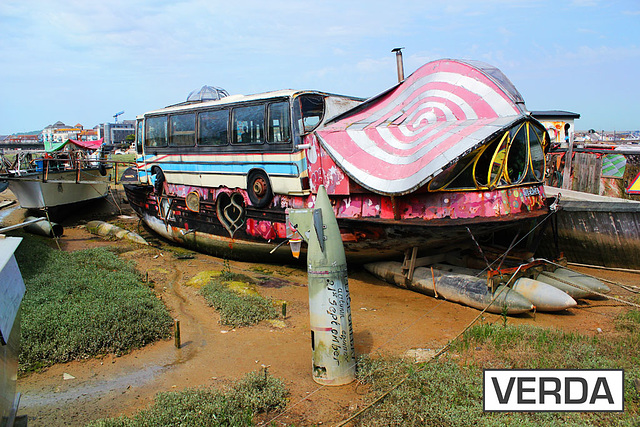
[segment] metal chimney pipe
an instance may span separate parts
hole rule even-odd
[[[396,54],[397,67],[398,81],[399,83],[403,81],[404,79],[404,71],[402,53],[402,49],[404,49],[404,47],[399,47],[401,48],[395,48],[390,52],[395,52]]]

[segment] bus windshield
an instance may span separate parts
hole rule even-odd
[[[315,94],[307,94],[298,97],[295,99],[294,108],[294,120],[298,129],[301,134],[306,134],[314,130],[321,122],[323,118],[325,105],[323,96]]]

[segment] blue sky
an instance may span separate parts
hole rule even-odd
[[[396,82],[395,58],[390,49],[404,46],[405,70],[407,75],[428,61],[443,58],[476,59],[499,67],[521,92],[530,110],[566,110],[581,114],[576,129],[640,130],[640,0],[589,0],[432,0],[428,1],[326,0],[285,1],[281,0],[184,0],[100,0],[1,0],[0,13],[0,135],[40,129],[59,120],[69,124],[81,123],[86,127],[113,120],[114,113],[126,111],[119,119],[133,119],[138,114],[184,100],[189,92],[205,84],[223,87],[232,94],[247,94],[280,89],[310,89],[366,97],[380,93]]]

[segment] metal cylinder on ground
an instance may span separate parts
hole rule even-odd
[[[301,236],[308,244],[307,257],[310,322],[312,346],[312,375],[315,382],[325,385],[343,385],[352,382],[355,378],[356,361],[352,327],[350,300],[347,277],[347,267],[344,249],[337,222],[324,186],[320,186],[313,209],[293,209],[288,211],[288,220]]]
[[[543,282],[524,277],[521,277],[514,282],[512,288],[533,303],[537,311],[547,312],[564,310],[573,307],[577,305],[576,301],[566,293],[559,289]]]
[[[120,239],[125,239],[138,244],[149,245],[142,237],[137,234],[121,228],[112,224],[101,221],[95,220],[87,223],[86,228],[90,233],[105,237],[114,237]]]
[[[25,218],[25,222],[34,221],[24,227],[24,229],[28,232],[48,237],[59,237],[63,235],[64,230],[62,225],[48,221],[46,218],[38,218],[31,216]]]
[[[602,293],[606,293],[610,292],[610,288],[604,283],[596,278],[591,277],[575,271],[565,268],[560,267],[555,270],[553,274],[563,279],[580,287],[583,287],[596,292]]]
[[[587,288],[582,289],[575,286],[570,285],[567,279],[554,274],[554,273],[546,271],[542,271],[535,279],[555,287],[566,293],[575,299],[586,298],[594,295],[592,291],[585,289]]]
[[[509,288],[500,287],[492,293],[487,284],[487,278],[472,276],[472,270],[466,268],[434,264],[434,268],[417,267],[414,271],[412,281],[405,280],[402,268],[402,263],[394,261],[365,264],[365,269],[382,279],[395,285],[429,295],[466,305],[481,310],[485,309],[489,312],[494,313],[518,314],[528,312],[534,308],[532,303],[519,293]]]

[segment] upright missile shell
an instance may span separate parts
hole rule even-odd
[[[573,307],[577,305],[576,301],[566,293],[555,287],[539,281],[523,277],[516,280],[512,288],[533,303],[537,311],[558,311]]]
[[[314,209],[294,209],[289,211],[289,221],[308,244],[307,261],[311,336],[312,340],[312,371],[314,382],[325,385],[341,385],[351,383],[355,378],[355,370],[356,364],[347,274],[347,267],[345,253],[338,226],[331,204],[324,187],[320,186],[317,195]]]

